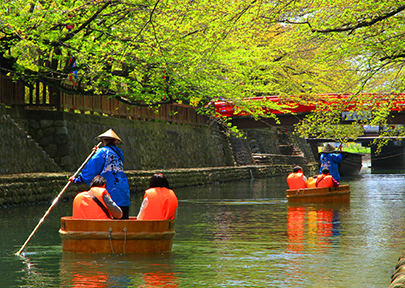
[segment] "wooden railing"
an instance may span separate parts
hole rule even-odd
[[[165,104],[155,109],[146,107],[134,106],[123,103],[114,98],[103,95],[93,95],[91,96],[65,93],[57,89],[47,86],[42,83],[38,82],[31,87],[26,87],[22,81],[14,81],[9,77],[4,76],[0,72],[0,103],[14,107],[17,106],[23,106],[27,109],[47,109],[52,110],[95,114],[99,114],[104,116],[124,118],[138,120],[158,120],[173,123],[184,124],[196,126],[205,126],[208,120],[207,116],[199,115],[193,107],[176,103],[170,104]]]

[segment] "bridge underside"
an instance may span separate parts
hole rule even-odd
[[[387,145],[383,147],[380,153],[376,155],[376,145],[371,145],[371,141],[377,136],[371,137],[360,137],[353,142],[362,143],[363,146],[369,146],[371,149],[371,166],[372,172],[377,173],[398,171],[401,170],[405,170],[405,141],[393,138],[389,141]],[[307,141],[310,145],[312,151],[318,162],[319,160],[318,147],[322,145],[322,143],[329,142],[334,142],[334,139],[321,138],[323,139],[307,139]]]
[[[387,145],[383,147],[381,152],[377,155],[375,154],[376,150],[376,146],[370,144],[379,134],[368,134],[351,141],[353,142],[360,143],[364,146],[371,147],[371,168],[373,172],[400,170],[405,170],[405,143],[400,139],[390,138],[391,141]],[[276,123],[274,119],[263,118],[255,121],[252,117],[236,117],[232,118],[232,123],[241,129],[275,127],[290,127],[297,123],[305,116],[304,114],[296,115],[286,115],[286,114],[278,116],[280,123]],[[310,145],[314,156],[319,162],[318,153],[318,146],[320,146],[326,142],[334,142],[334,139],[320,138],[315,139],[307,139],[307,141]],[[393,113],[390,117],[389,124],[405,124],[405,113]],[[347,121],[342,123],[350,124],[351,122]]]

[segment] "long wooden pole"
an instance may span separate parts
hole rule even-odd
[[[26,246],[38,229],[50,212],[56,204],[62,195],[71,183],[69,180],[68,182],[52,203],[52,204],[45,213],[43,217],[42,217],[37,225],[27,239],[24,244],[16,254],[16,255],[20,255]],[[93,149],[92,152],[82,164],[72,177],[76,177],[77,175],[81,170],[87,163],[91,158],[93,156],[97,149]],[[100,141],[96,147],[98,148],[102,143]]]

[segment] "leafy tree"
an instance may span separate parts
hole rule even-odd
[[[5,1],[0,14],[0,62],[2,72],[21,78],[28,83],[37,80],[70,91],[64,84],[72,72],[78,73],[77,86],[72,88],[88,94],[101,93],[118,97],[124,101],[140,105],[178,101],[193,104],[205,104],[220,97],[234,101],[238,104],[249,96],[268,94],[293,94],[301,91],[303,85],[319,71],[325,72],[330,64],[310,62],[319,48],[316,44],[296,42],[300,39],[290,39],[291,28],[278,24],[275,17],[281,12],[275,12],[270,20],[262,15],[275,8],[276,4],[254,1],[250,4],[243,1],[150,1],[144,0],[116,1],[16,1]],[[314,83],[322,84],[329,81],[324,79],[320,82],[315,79]],[[244,103],[247,109],[252,106]],[[299,50],[295,47],[302,44]]]
[[[306,136],[315,135],[334,138],[344,141],[350,138],[355,138],[363,133],[362,126],[366,124],[384,127],[388,127],[390,119],[389,114],[391,108],[395,108],[399,101],[403,101],[404,81],[403,65],[405,54],[402,45],[404,38],[403,28],[405,4],[394,1],[348,1],[344,0],[332,1],[314,0],[316,1],[302,1],[298,6],[290,6],[290,11],[279,21],[295,27],[302,34],[308,33],[317,36],[321,39],[326,39],[330,46],[323,48],[317,56],[326,59],[341,57],[343,61],[349,61],[358,78],[357,86],[345,91],[353,94],[344,100],[336,102],[332,110],[318,102],[319,109],[315,112],[324,112],[310,115],[298,125],[296,131]],[[339,127],[335,126],[341,122],[341,112],[349,107],[359,116],[350,126]],[[380,138],[375,141],[381,149],[381,145],[387,143],[387,137],[396,136],[401,137],[405,136],[402,127],[395,129],[384,129]],[[377,93],[370,94],[362,92]]]
[[[400,93],[403,88],[402,60],[405,54],[402,48],[403,7],[394,0],[381,1],[367,0],[361,2],[344,0],[331,1],[317,0],[290,1],[284,0],[267,1],[181,0],[99,0],[89,1],[61,0],[50,1],[4,0],[0,9],[0,71],[24,81],[29,85],[36,80],[70,93],[105,94],[130,104],[151,106],[174,102],[189,104],[199,108],[199,112],[215,113],[207,104],[221,99],[229,101],[257,118],[275,116],[266,114],[265,108],[280,109],[286,108],[268,101],[248,101],[251,96],[278,95],[286,104],[290,101],[316,105],[321,113],[310,115],[296,130],[303,135],[329,136],[341,139],[348,138],[348,129],[336,129],[342,111],[349,105],[355,111],[376,117],[355,122],[351,134],[358,135],[362,124],[386,124],[387,114],[380,108],[365,112],[363,104],[370,99],[361,92],[375,92]],[[352,92],[350,98],[330,106],[322,106],[325,101],[319,94]],[[73,71],[77,76],[77,85],[66,85]],[[388,101],[385,106],[387,110],[394,102]]]

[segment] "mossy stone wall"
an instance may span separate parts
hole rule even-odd
[[[143,170],[130,170],[125,172],[129,181],[131,194],[138,193],[142,193],[148,188],[150,177],[157,172],[162,172],[167,178],[172,188],[202,185],[216,183],[236,181],[255,178],[255,179],[287,175],[291,170],[291,165],[279,164],[261,166],[257,165],[247,166],[220,167],[206,168]],[[22,205],[38,203],[55,199],[65,186],[71,173],[28,173],[20,174],[0,175],[0,208],[5,208]],[[62,199],[73,199],[77,193],[88,190],[88,186],[84,184],[70,184],[62,196]],[[316,165],[305,165],[303,168],[307,171],[316,171]]]
[[[215,124],[208,127],[196,127],[149,121],[141,121],[63,112],[16,109],[7,109],[7,113],[28,133],[59,166],[63,171],[75,171],[91,152],[92,147],[98,143],[94,138],[112,128],[124,142],[119,147],[123,150],[125,159],[124,166],[126,170],[165,169],[174,168],[209,167],[234,166],[234,159],[228,138]]]

